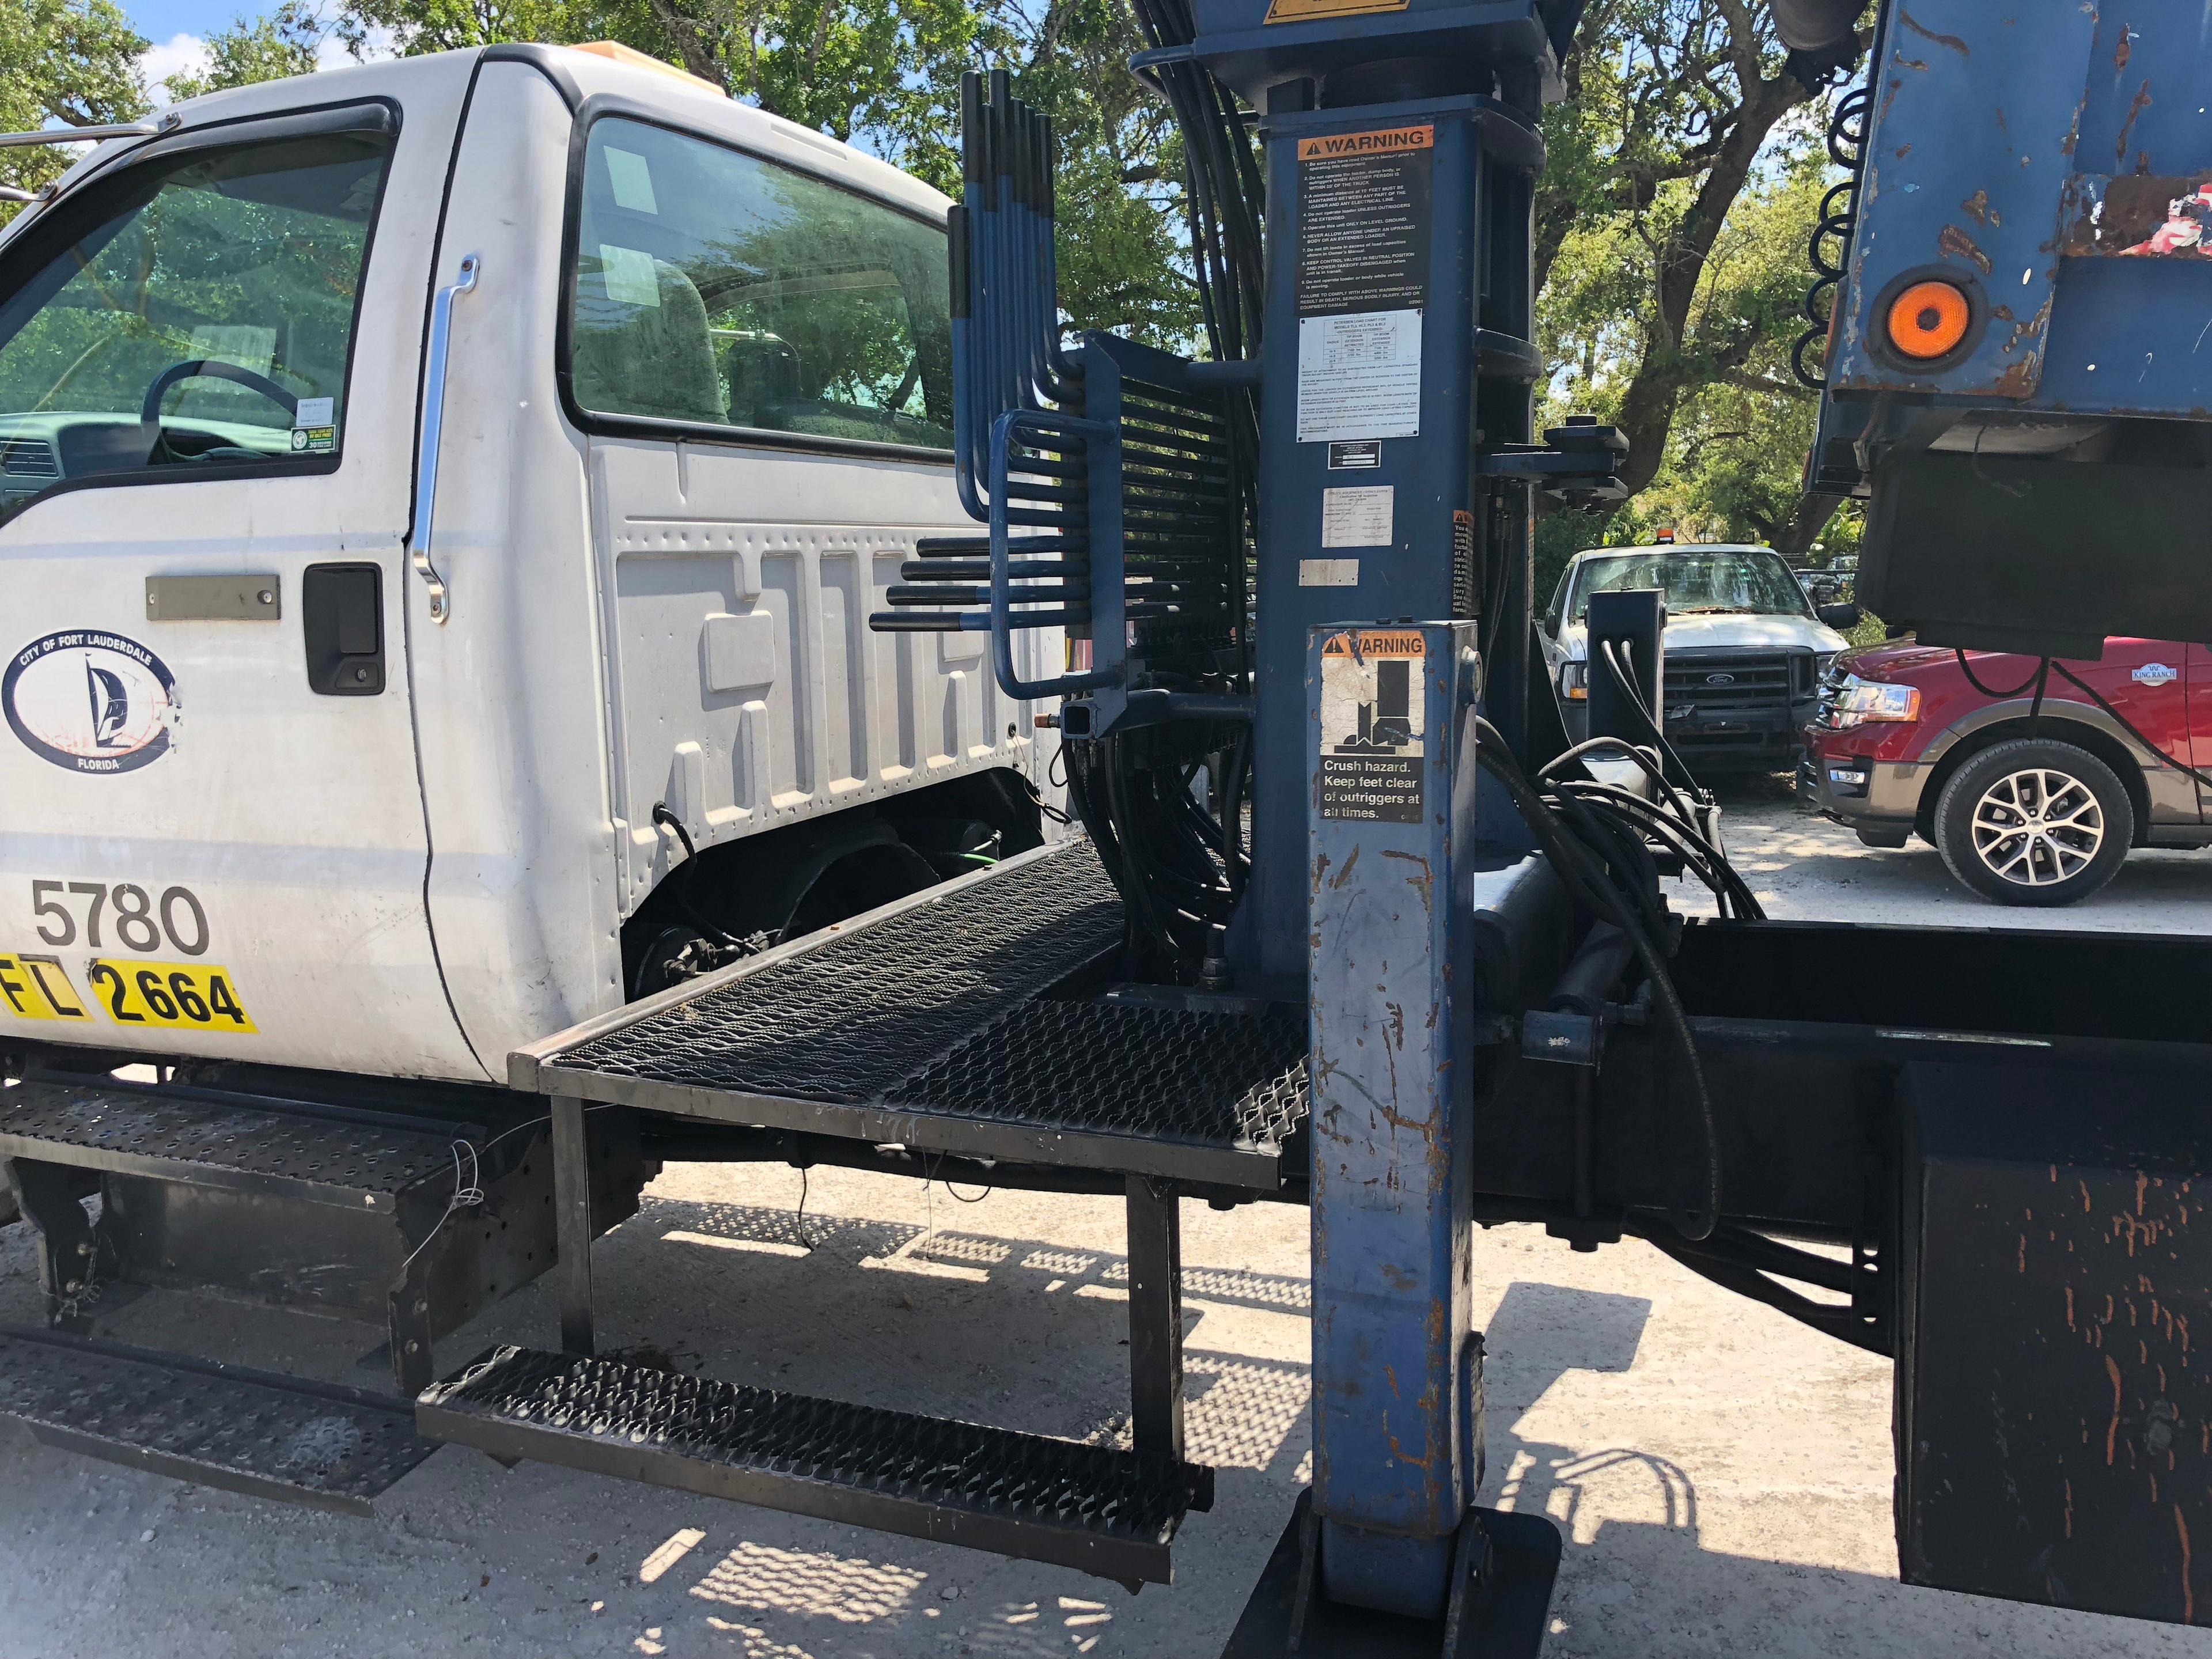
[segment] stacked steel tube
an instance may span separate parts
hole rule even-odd
[[[1086,394],[1084,347],[1064,349],[1058,319],[1051,124],[1014,96],[1006,71],[963,78],[963,202],[950,213],[956,477],[963,506],[976,519],[1005,526],[1007,623],[1015,629],[1064,627],[1080,638],[1092,622],[1092,466],[1085,423],[1104,422],[1115,434],[1124,623],[1142,627],[1146,656],[1212,650],[1235,638],[1242,595],[1235,557],[1237,477],[1230,459],[1227,414],[1220,394],[1176,390],[1118,374],[1103,400]],[[952,608],[992,605],[990,536],[925,538],[871,625],[879,631],[990,631],[990,612]]]

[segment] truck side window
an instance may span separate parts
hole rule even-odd
[[[54,483],[106,473],[173,478],[241,467],[335,464],[343,443],[347,374],[363,270],[392,140],[383,132],[338,131],[191,151],[142,164],[52,208],[52,222],[33,225],[1,268],[0,404],[0,522]]]
[[[607,416],[949,449],[951,439],[950,329],[945,232],[870,197],[734,149],[639,122],[608,117],[592,126],[586,149],[570,318],[570,391],[581,410]]]

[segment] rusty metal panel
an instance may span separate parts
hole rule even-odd
[[[1479,1355],[1471,1334],[1468,1274],[1473,999],[1451,988],[1472,982],[1472,917],[1467,904],[1474,809],[1472,623],[1315,629],[1308,658],[1309,896],[1311,908],[1311,1189],[1314,1302],[1314,1510],[1322,1521],[1322,1570],[1333,1600],[1425,1618],[1440,1615],[1455,1533],[1480,1481]]]
[[[1991,0],[1896,0],[1887,16],[1873,76],[1874,108],[1851,252],[1851,279],[1830,386],[1837,391],[1909,391],[2021,399],[2033,398],[2040,382],[2061,263],[2054,234],[2082,119],[2085,72],[2098,20],[2094,6],[1996,4]],[[1880,318],[1899,287],[1921,273],[1950,276],[1977,300],[1972,343],[1956,362],[1932,369],[1881,355]]]
[[[2212,257],[2212,173],[2181,176],[2078,174],[2069,182],[2061,222],[2062,251],[2067,258],[2152,258],[2205,261]]]
[[[2070,1071],[2018,1060],[1906,1066],[1899,1087],[1905,1126],[1904,1302],[1898,1381],[1899,1560],[1908,1583],[2181,1624],[2212,1619],[2212,1369],[2202,1344],[2212,1324],[2212,1229],[2201,1219],[2212,1167],[2212,1123],[2201,1088],[2109,1071]]]

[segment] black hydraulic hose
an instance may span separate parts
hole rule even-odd
[[[2041,659],[2038,666],[2019,686],[2008,690],[2000,690],[1984,684],[1977,676],[1964,649],[1958,649],[1954,652],[1960,668],[1970,684],[1978,693],[1995,701],[2008,700],[2023,694],[2045,679],[2052,665],[2052,659],[2047,657]]]
[[[656,802],[649,817],[654,824],[673,830],[686,855],[680,878],[666,884],[671,902],[682,915],[710,940],[752,955],[754,948],[704,917],[690,902],[688,889],[696,877],[697,860],[695,845],[681,819],[663,802]]]
[[[1610,874],[1602,837],[1595,847],[1581,839],[1588,815],[1577,812],[1571,798],[1562,798],[1563,813],[1523,773],[1510,744],[1491,723],[1477,716],[1478,754],[1506,789],[1571,893],[1591,913],[1622,929],[1652,987],[1654,1006],[1674,1042],[1692,1092],[1701,1144],[1705,1209],[1671,1218],[1680,1237],[1693,1243],[1710,1238],[1718,1224],[1723,1188],[1717,1126],[1689,1019],[1646,922],[1651,909],[1639,896],[1625,892]]]
[[[1608,639],[1601,642],[1601,651],[1618,684],[1662,755],[1686,783],[1695,787],[1695,777],[1666,738],[1653,710],[1647,706],[1630,672],[1615,653],[1618,642]]]

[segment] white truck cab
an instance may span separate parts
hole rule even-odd
[[[1038,840],[1039,757],[1030,710],[1000,693],[977,635],[872,635],[867,618],[923,533],[968,526],[952,484],[945,198],[890,167],[682,76],[573,49],[515,46],[331,71],[179,104],[153,133],[103,143],[0,235],[0,1046],[59,1044],[139,1059],[250,1061],[392,1077],[499,1081],[508,1051],[659,986],[683,948],[817,927]],[[1058,635],[1022,636],[1041,661],[1060,657]]]

